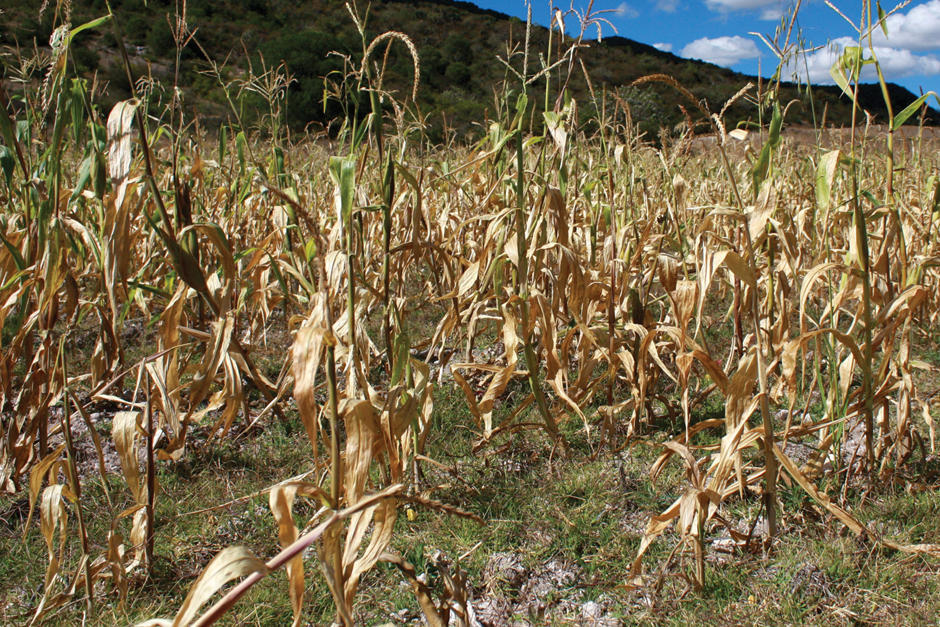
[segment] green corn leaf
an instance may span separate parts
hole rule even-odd
[[[4,291],[8,289],[18,282],[24,281],[30,277],[32,273],[27,270],[22,270],[13,274],[8,281],[0,286],[0,291]]]
[[[840,152],[839,150],[834,150],[822,156],[819,161],[816,174],[816,184],[815,188],[818,208],[823,211],[828,211],[831,207],[831,191],[838,165]]]
[[[283,151],[278,145],[273,148],[273,167],[275,176],[279,185],[285,185],[286,178],[285,169],[285,159]]]
[[[880,26],[885,36],[888,37],[888,32],[886,20],[887,16],[880,3],[880,1],[876,2],[877,10],[879,21]]]
[[[344,222],[348,222],[354,203],[355,169],[356,161],[354,156],[347,156],[343,157],[331,157],[329,164],[330,173],[335,185],[339,188],[341,208],[341,214]]]
[[[94,155],[93,171],[94,177],[93,181],[95,194],[98,199],[102,199],[107,189],[108,178],[106,158],[103,152],[97,151]]]
[[[174,295],[170,292],[148,283],[129,279],[127,282],[129,287],[141,292],[146,292],[160,297],[169,299]],[[129,297],[127,302],[131,303],[134,299]]]
[[[77,35],[86,30],[96,28],[110,20],[111,15],[106,15],[85,23],[73,29],[69,33],[69,41]]]
[[[880,202],[874,195],[870,190],[861,190],[860,195],[870,202],[874,210],[880,209],[885,206],[884,203]]]
[[[928,180],[928,188],[932,187],[932,193],[931,212],[935,214],[940,212],[940,177],[933,175]]]
[[[517,99],[515,115],[509,129],[514,130],[520,128],[526,111],[528,106],[528,100],[526,94],[522,92]]]
[[[94,163],[94,155],[92,154],[86,157],[82,162],[79,169],[79,174],[72,193],[70,199],[72,201],[79,197],[82,191],[91,179],[92,168]]]
[[[927,92],[921,96],[896,115],[892,123],[892,130],[897,130],[912,116],[922,107],[930,95],[936,96],[934,92]]]
[[[84,121],[84,101],[86,89],[86,84],[84,80],[80,79],[72,79],[70,85],[68,96],[68,106],[72,124],[72,133],[74,141],[77,145],[80,141],[82,132],[85,126]]]
[[[757,194],[762,184],[767,177],[770,171],[770,164],[772,153],[780,143],[783,117],[778,103],[775,102],[773,114],[769,129],[768,139],[762,149],[757,161],[752,170],[752,178],[754,193]]]
[[[404,372],[410,356],[410,338],[406,332],[402,332],[394,338],[393,342],[394,346],[395,358],[393,370],[391,377],[391,386],[395,386],[402,382]]]
[[[5,145],[0,145],[0,170],[2,170],[4,177],[8,186],[12,186],[12,178],[15,167],[15,159],[12,151]]]
[[[226,125],[222,125],[219,134],[219,141],[218,158],[220,167],[224,164],[227,153],[228,133],[228,128]]]
[[[849,76],[853,80],[857,80],[857,72],[862,64],[862,51],[860,47],[853,46],[845,48],[841,56],[834,62],[830,68],[830,75],[846,96],[848,96],[855,103],[855,96],[849,82]]]
[[[301,300],[298,296],[292,295],[288,289],[288,285],[283,274],[280,270],[278,262],[269,252],[267,255],[270,262],[270,268],[284,294],[287,295],[288,300]],[[312,293],[312,287],[304,278],[301,282],[308,291],[308,293]]]
[[[239,167],[240,176],[244,174],[246,165],[246,159],[245,154],[247,146],[247,140],[243,131],[240,131],[236,136],[236,151]]]
[[[779,146],[781,139],[781,135],[783,118],[778,101],[774,105],[774,110],[769,130],[768,143],[774,148]]]
[[[23,271],[26,267],[27,264],[17,248],[0,232],[0,241],[7,249],[10,254],[13,258],[18,270]]]
[[[316,257],[317,251],[317,244],[315,238],[311,238],[306,241],[304,248],[305,254],[305,259],[308,263]]]

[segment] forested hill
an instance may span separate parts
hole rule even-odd
[[[244,79],[250,62],[260,72],[262,56],[268,68],[284,60],[293,78],[285,116],[293,128],[322,125],[340,113],[337,102],[323,103],[325,75],[339,81],[343,67],[343,57],[329,54],[334,51],[360,58],[362,41],[344,3],[338,0],[307,0],[299,4],[285,0],[188,0],[188,21],[207,57],[223,65],[223,74],[228,81]],[[448,0],[373,0],[366,21],[366,35],[370,38],[390,29],[404,32],[416,43],[421,63],[421,87],[418,98],[419,110],[437,135],[445,128],[475,132],[475,124],[494,114],[494,94],[507,77],[507,68],[496,58],[521,47],[526,25],[518,19],[463,2]],[[598,42],[593,39],[579,52],[598,96],[613,92],[630,104],[634,120],[653,137],[660,127],[681,122],[687,101],[673,88],[659,83],[630,88],[634,79],[651,74],[668,74],[715,110],[747,83],[758,79],[700,61],[686,59],[631,40],[611,35]],[[111,4],[122,30],[136,73],[149,73],[165,82],[172,79],[176,50],[169,22],[177,4],[174,0],[113,0]],[[117,45],[107,26],[81,34],[73,45],[73,58],[80,71],[90,76],[95,70],[108,87],[105,99],[113,101],[126,96],[126,79],[118,62]],[[848,124],[851,112],[850,102],[834,87],[813,88],[812,99],[805,89],[788,83],[783,90],[782,101],[799,100],[788,112],[788,123]],[[180,80],[189,106],[209,118],[225,117],[228,107],[218,82],[205,72],[209,63],[192,43],[183,50]],[[53,25],[52,8],[39,17],[37,4],[0,0],[6,27],[0,33],[1,44],[26,50],[47,42]],[[385,87],[403,96],[411,89],[412,59],[403,46],[393,45],[387,59]],[[532,28],[529,73],[535,72],[548,49],[549,32],[543,27]],[[859,101],[880,122],[887,118],[879,87],[871,85],[862,88]],[[104,0],[74,0],[72,25],[107,12]],[[726,118],[731,124],[758,117],[754,104],[744,98],[729,109]],[[590,98],[580,64],[575,64],[568,89],[583,106]],[[916,96],[900,86],[890,86],[895,112],[912,102]],[[245,115],[264,109],[256,94],[242,91]],[[6,74],[10,76],[16,55],[5,56]],[[538,101],[544,82],[534,84],[532,97]],[[938,115],[930,109],[927,121],[937,123]],[[562,80],[556,73],[553,94]],[[517,68],[521,66],[521,55],[512,60]]]

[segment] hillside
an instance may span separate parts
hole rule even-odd
[[[223,1],[189,0],[187,21],[208,58],[223,64],[226,81],[245,77],[250,62],[259,71],[262,56],[269,68],[284,60],[293,79],[285,116],[293,129],[323,125],[339,113],[337,107],[323,104],[323,77],[343,71],[342,57],[328,54],[333,50],[359,59],[362,44],[342,1],[312,0],[298,5],[280,0]],[[448,0],[380,0],[373,3],[365,26],[369,38],[388,30],[402,31],[415,41],[421,60],[421,88],[417,102],[434,135],[440,137],[445,127],[465,132],[493,113],[494,94],[508,74],[505,66],[496,59],[514,46],[518,51],[526,27],[520,20],[464,2]],[[579,53],[598,93],[614,91],[631,106],[634,119],[653,138],[661,127],[683,121],[680,104],[688,105],[674,89],[661,85],[627,87],[635,79],[650,74],[669,74],[716,110],[747,82],[758,83],[758,79],[707,63],[686,59],[631,40],[615,36],[591,42]],[[175,47],[168,20],[176,4],[167,0],[116,0],[112,3],[137,72],[168,82],[173,78]],[[127,96],[126,80],[118,63],[114,38],[106,30],[82,35],[73,48],[74,62],[89,77],[97,70],[106,104]],[[216,80],[204,73],[209,64],[192,43],[183,50],[180,78],[188,106],[210,120],[227,115],[228,107]],[[783,101],[799,100],[788,114],[789,123],[820,123],[824,110],[827,124],[847,125],[851,111],[848,100],[834,87],[814,88],[812,103],[805,89],[788,83],[783,90]],[[41,19],[35,6],[0,0],[0,5],[9,28],[0,33],[0,44],[27,48],[48,41],[52,22],[51,9]],[[403,96],[412,80],[412,60],[402,46],[393,46],[387,60],[385,86]],[[73,25],[107,12],[103,0],[74,2]],[[548,47],[548,30],[533,28],[529,72],[533,73]],[[885,116],[879,88],[873,85],[862,89],[861,104],[882,122]],[[576,64],[569,88],[582,105],[590,99],[581,69]],[[742,100],[728,111],[728,121],[736,123],[757,115],[753,104]],[[916,98],[902,87],[891,85],[896,111]],[[243,93],[242,106],[249,117],[264,106],[257,96]],[[534,84],[536,103],[543,83]],[[938,115],[931,110],[929,122],[937,123]],[[552,80],[561,81],[560,70]],[[513,65],[521,66],[521,54]]]

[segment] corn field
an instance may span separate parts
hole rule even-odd
[[[587,103],[565,98],[564,78],[578,72],[578,38],[561,54],[530,52],[525,42],[499,56],[508,77],[478,142],[428,143],[410,94],[382,90],[382,55],[393,45],[414,55],[413,91],[420,89],[420,60],[407,34],[392,31],[367,41],[359,12],[349,9],[363,37],[362,55],[347,60],[348,74],[327,80],[327,97],[341,99],[348,113],[328,135],[288,139],[277,121],[289,78],[281,66],[252,83],[268,99],[270,126],[247,129],[236,116],[209,135],[187,113],[178,95],[158,103],[154,87],[127,70],[136,95],[106,111],[97,106],[94,87],[71,70],[69,43],[87,29],[120,31],[120,14],[73,28],[64,7],[48,53],[0,84],[0,240],[0,485],[6,493],[29,495],[24,535],[41,533],[47,552],[40,600],[24,621],[49,621],[69,605],[116,606],[147,577],[162,543],[158,475],[244,432],[298,415],[315,465],[285,470],[283,482],[263,487],[278,531],[265,555],[236,544],[219,551],[193,582],[175,617],[151,619],[150,625],[207,625],[241,608],[239,599],[258,582],[283,569],[294,622],[302,625],[310,587],[328,588],[337,625],[356,624],[357,592],[378,564],[390,564],[410,587],[429,625],[474,624],[460,567],[440,568],[441,585],[430,585],[392,545],[402,521],[427,508],[458,518],[479,518],[425,477],[429,439],[439,427],[433,391],[453,385],[470,409],[475,455],[484,456],[529,432],[540,434],[543,455],[557,466],[654,447],[661,453],[648,470],[653,480],[670,465],[686,473],[683,493],[648,522],[623,585],[626,590],[656,589],[666,568],[685,570],[692,591],[706,586],[706,538],[723,528],[739,552],[770,552],[788,512],[777,497],[780,486],[797,486],[831,522],[899,557],[940,558],[940,544],[909,544],[869,527],[853,513],[860,491],[879,482],[931,482],[916,470],[936,455],[937,400],[916,384],[937,369],[922,356],[940,325],[940,162],[934,133],[916,122],[931,93],[878,127],[859,121],[838,133],[819,128],[801,142],[786,133],[787,102],[776,101],[773,81],[741,88],[763,126],[739,127],[667,76],[649,76],[636,84],[666,83],[688,96],[689,124],[654,138],[638,136],[628,104],[596,84]],[[757,497],[762,514],[745,534],[727,514],[729,503]],[[867,44],[861,34],[859,52],[836,68],[851,98]],[[582,22],[582,37],[605,18],[590,12],[559,17]],[[665,540],[672,549],[665,563],[650,560],[648,547]],[[86,491],[103,491],[108,507],[88,507]],[[193,36],[184,16],[177,16],[177,41]],[[723,417],[699,418],[708,402],[723,407]],[[76,450],[93,449],[92,464],[79,468]],[[571,447],[573,432],[590,443],[588,452]],[[110,422],[110,437],[99,435],[102,411]],[[812,451],[804,460],[791,456],[794,444]],[[153,343],[127,331],[145,325]]]

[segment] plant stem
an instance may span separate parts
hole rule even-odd
[[[63,404],[62,429],[66,445],[69,481],[70,488],[74,495],[84,567],[84,574],[86,590],[86,606],[88,611],[92,612],[94,608],[93,601],[94,588],[90,568],[90,553],[88,543],[88,535],[84,517],[81,494],[81,484],[75,461],[75,450],[71,430],[67,366],[65,355],[65,336],[60,338],[59,353],[63,390]]]
[[[778,471],[777,461],[774,452],[774,428],[768,400],[769,387],[766,369],[763,333],[760,323],[761,320],[756,281],[754,286],[749,289],[749,302],[754,328],[761,412],[764,435],[762,439],[765,468],[763,496],[768,525],[767,529],[768,543],[773,541],[776,534],[776,483]],[[719,141],[718,148],[725,171],[730,180],[735,199],[743,217],[745,210],[732,168],[723,145]],[[747,254],[751,264],[756,264],[757,260],[749,228],[746,224],[741,230],[744,236]]]
[[[530,323],[530,313],[528,279],[527,246],[525,209],[524,154],[524,138],[521,128],[516,131],[517,153],[517,162],[515,223],[518,258],[518,267],[516,277],[516,294],[520,301],[522,337],[530,387],[543,420],[545,428],[553,444],[561,443],[566,451],[567,445],[560,433],[550,410],[542,388],[539,371],[540,365],[532,344],[532,339],[529,333]]]

